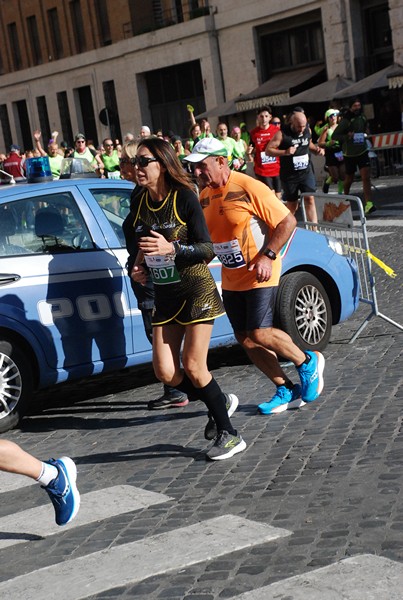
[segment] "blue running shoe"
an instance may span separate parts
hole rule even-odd
[[[305,403],[301,398],[301,388],[299,384],[295,384],[291,390],[284,385],[277,387],[276,393],[270,401],[262,403],[258,405],[258,411],[262,414],[268,415],[269,414],[277,414],[285,411],[289,409],[293,409],[301,407],[305,405]]]
[[[308,364],[304,363],[296,369],[298,370],[301,382],[301,393],[302,399],[306,402],[311,402],[317,399],[322,392],[324,384],[323,373],[325,364],[325,360],[322,354],[316,351],[305,351],[305,354],[312,358]]]
[[[56,467],[58,471],[58,476],[54,479],[46,486],[42,486],[48,494],[51,500],[55,510],[55,519],[57,524],[61,526],[66,525],[75,517],[78,512],[80,504],[80,495],[76,486],[77,471],[75,463],[69,457],[64,457],[57,459],[50,459],[46,462]]]

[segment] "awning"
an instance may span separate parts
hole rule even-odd
[[[362,79],[348,87],[335,94],[334,98],[344,98],[357,96],[369,92],[371,90],[389,86],[388,76],[396,72],[399,68],[402,69],[400,65],[393,64],[367,77]]]
[[[199,114],[194,118],[198,119],[206,117],[221,116],[225,116],[238,113],[238,111],[235,104],[236,100],[235,99],[222,103],[215,107],[210,110],[207,110]]]
[[[302,103],[318,103],[332,100],[337,92],[353,84],[353,82],[340,76],[334,78],[304,91],[294,96],[290,96],[288,103],[296,105]]]
[[[393,89],[403,87],[403,68],[399,65],[394,65],[396,66],[396,70],[391,73],[387,76],[388,78],[388,84],[390,89]]]
[[[289,104],[290,93],[292,89],[310,80],[324,70],[323,64],[319,66],[306,68],[295,71],[280,73],[274,76],[249,93],[244,95],[236,100],[236,107],[238,112],[256,109],[266,105],[280,105]]]

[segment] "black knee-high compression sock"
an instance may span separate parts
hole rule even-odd
[[[237,431],[232,427],[226,406],[226,399],[220,387],[214,378],[213,378],[205,387],[198,389],[199,397],[206,405],[217,426],[219,432],[224,430],[233,435],[237,435]]]
[[[185,372],[184,377],[182,381],[176,388],[185,393],[186,393],[190,402],[196,401],[200,399],[199,394],[199,388],[195,387]]]
[[[190,399],[194,400],[199,398],[199,389],[195,387],[185,372],[184,375],[182,382],[176,386],[176,390],[177,389],[185,393],[189,398]]]

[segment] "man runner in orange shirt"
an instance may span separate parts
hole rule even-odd
[[[296,219],[266,185],[244,174],[231,171],[228,165],[226,148],[215,138],[207,138],[198,142],[185,160],[191,163],[201,191],[200,199],[216,254],[222,264],[222,285],[224,305],[237,340],[243,347],[252,361],[276,385],[276,391],[271,400],[258,405],[259,411],[264,414],[277,413],[316,400],[323,388],[324,357],[318,352],[302,351],[294,343],[289,335],[273,326],[275,300],[281,272],[281,259],[278,255],[282,247],[288,240],[296,225]],[[292,383],[279,364],[278,354],[295,364],[302,385]]]

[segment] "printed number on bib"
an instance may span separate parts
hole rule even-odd
[[[263,150],[260,154],[261,158],[261,161],[262,165],[273,163],[276,163],[276,157],[272,156],[268,156]]]
[[[217,243],[213,244],[214,250],[217,256],[217,257],[225,268],[236,269],[242,267],[246,265],[238,240],[234,239],[233,241]]]
[[[363,133],[354,133],[353,138],[353,143],[356,144],[361,144],[365,143],[365,134]]]
[[[173,258],[166,256],[145,256],[145,260],[154,284],[159,285],[164,285],[177,283],[181,280]]]
[[[302,170],[307,168],[309,163],[309,157],[306,153],[305,155],[297,156],[293,155],[293,161],[294,169],[297,170]]]

